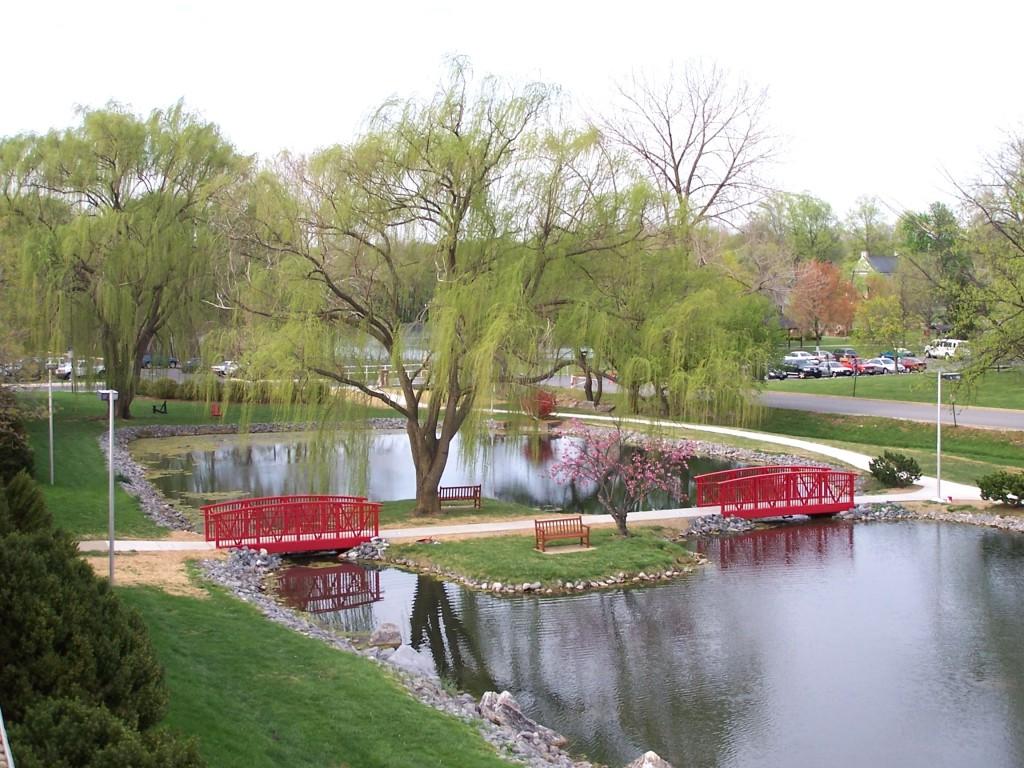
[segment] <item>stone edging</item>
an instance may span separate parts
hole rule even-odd
[[[860,522],[876,521],[913,520],[943,522],[990,527],[1007,531],[1024,533],[1024,516],[1005,516],[981,512],[973,513],[969,512],[951,511],[944,509],[910,509],[897,502],[862,504],[837,517]]]

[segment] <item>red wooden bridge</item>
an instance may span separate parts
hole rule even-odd
[[[829,515],[850,509],[854,504],[855,473],[810,466],[788,465],[747,467],[705,474],[696,477],[697,506],[718,506],[722,515],[751,519],[792,515]]]
[[[289,553],[352,548],[379,534],[380,503],[353,496],[299,495],[240,499],[203,506],[206,540],[214,542],[218,548],[246,547],[253,549],[264,549],[273,553]]]
[[[317,614],[337,612],[369,604],[382,599],[379,571],[366,569],[353,563],[343,563],[329,568],[301,567],[292,567],[282,570],[278,576],[278,590],[288,603],[304,611]]]

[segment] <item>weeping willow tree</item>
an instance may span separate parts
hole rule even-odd
[[[351,145],[332,147],[310,157],[283,157],[255,181],[230,225],[239,260],[226,306],[244,307],[262,335],[247,360],[278,381],[292,380],[307,372],[334,382],[343,397],[354,393],[391,409],[404,420],[416,474],[416,514],[441,514],[437,490],[456,433],[477,421],[497,382],[513,387],[544,379],[565,362],[552,361],[545,353],[564,302],[548,285],[563,278],[572,259],[609,252],[636,237],[638,227],[620,212],[619,195],[602,184],[601,153],[594,133],[550,129],[546,120],[554,95],[549,87],[533,84],[516,91],[490,78],[473,88],[466,66],[456,61],[447,80],[430,101],[391,102],[378,111],[365,135]],[[366,363],[389,366],[383,379],[366,375]]]
[[[215,127],[186,112],[180,103],[141,120],[118,106],[82,112],[80,126],[39,136],[22,136],[4,141],[0,151],[5,202],[5,228],[21,227],[19,285],[40,343],[53,350],[69,345],[78,350],[96,350],[104,354],[108,384],[119,391],[119,415],[129,419],[144,354],[158,334],[190,319],[204,295],[213,293],[211,263],[222,250],[207,220],[220,195],[244,172],[245,165]]]
[[[674,244],[680,240],[660,228],[646,230],[645,236],[618,250],[587,262],[573,288],[571,301],[560,319],[560,330],[578,348],[588,349],[587,364],[595,371],[605,371],[625,394],[629,412],[696,421],[743,424],[757,416],[755,373],[762,369],[773,344],[773,309],[764,298],[747,293],[712,266],[701,266],[689,251]]]

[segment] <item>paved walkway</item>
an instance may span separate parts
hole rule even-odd
[[[867,472],[871,456],[840,448],[791,437],[734,428],[678,423],[656,422],[650,419],[586,415],[587,421],[632,424],[639,426],[663,425],[754,440],[816,453]],[[390,540],[404,541],[430,537],[437,538],[533,531],[533,518],[519,520],[382,529],[381,533]],[[153,551],[201,552],[215,550],[213,544],[204,540],[197,534],[194,540],[115,540],[114,552]],[[930,500],[938,499],[938,483],[935,477],[921,477],[918,490],[901,493],[863,495],[855,497],[856,503],[870,503]],[[712,507],[692,507],[631,513],[629,519],[633,522],[674,522],[698,517],[718,511]],[[980,500],[980,491],[974,486],[944,481],[941,485],[942,496],[948,500]],[[79,542],[80,551],[107,552],[108,543],[105,539]],[[610,515],[583,515],[583,523],[596,526],[615,525]],[[557,418],[575,418],[580,414],[554,413]]]

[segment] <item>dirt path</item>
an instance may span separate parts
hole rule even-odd
[[[187,570],[187,561],[199,558],[223,558],[226,553],[218,551],[206,553],[167,551],[118,553],[115,559],[115,583],[119,586],[154,586],[170,594],[190,597],[205,598],[207,593],[193,584]],[[108,573],[108,558],[104,555],[91,555],[84,558],[99,576],[105,578]]]

